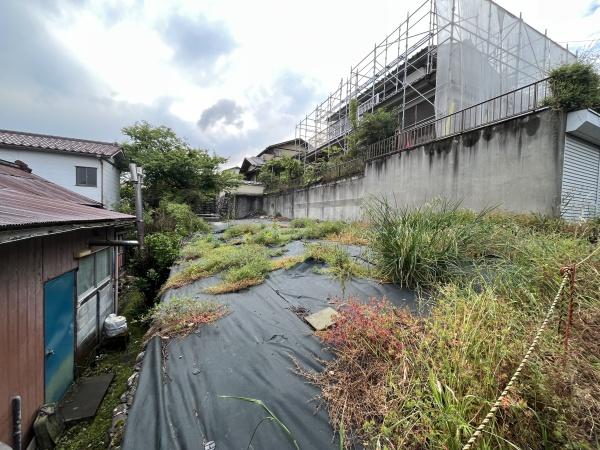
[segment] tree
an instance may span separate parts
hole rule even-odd
[[[205,150],[192,148],[171,129],[165,126],[154,127],[144,121],[122,129],[123,133],[130,138],[122,146],[127,162],[134,162],[144,168],[144,201],[151,207],[157,207],[162,199],[188,204],[193,207],[207,199],[214,198],[219,192],[230,190],[239,184],[239,177],[231,172],[220,172],[218,167],[228,159],[214,155],[210,156]]]
[[[285,182],[302,176],[303,170],[302,163],[298,160],[288,156],[282,156],[284,157],[274,158],[268,161],[262,166],[257,178],[261,182],[268,186],[271,185],[275,182],[280,181]]]
[[[600,108],[600,74],[596,71],[591,63],[578,62],[561,66],[551,71],[549,83],[552,95],[546,99],[546,104],[557,110],[570,111],[587,108],[591,108],[596,109]]]

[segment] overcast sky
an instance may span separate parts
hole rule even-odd
[[[0,128],[122,142],[121,128],[140,120],[172,127],[191,144],[230,157],[229,166],[275,142],[294,137],[295,124],[334,88],[356,62],[403,20],[407,11],[421,2],[412,0],[304,0],[300,1],[272,0],[180,0],[118,0],[96,1],[74,0],[0,0]],[[583,41],[600,36],[600,0],[500,0],[499,4],[515,14],[522,12],[524,20],[557,41]],[[572,42],[571,48],[586,42]]]

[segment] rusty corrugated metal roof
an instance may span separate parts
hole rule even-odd
[[[0,145],[33,149],[56,151],[70,153],[87,154],[111,157],[122,151],[120,147],[117,143],[111,143],[63,137],[30,133],[6,130],[0,130]]]
[[[20,168],[17,165],[0,160],[0,228],[15,228],[27,226],[35,226],[47,224],[64,224],[109,221],[133,221],[135,217],[101,208],[99,203],[81,195],[77,194]]]

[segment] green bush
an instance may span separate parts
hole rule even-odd
[[[188,204],[162,201],[156,211],[152,211],[152,219],[149,221],[145,220],[148,232],[174,232],[184,237],[196,232],[207,233],[211,231],[211,227],[203,219],[193,212],[191,208]]]
[[[557,110],[570,111],[588,108],[600,109],[600,75],[596,72],[591,64],[576,62],[576,63],[564,65],[555,69],[550,72],[550,79],[551,97],[547,98],[544,103]]]
[[[138,251],[130,263],[130,271],[136,278],[136,283],[144,295],[147,302],[152,303],[160,287],[169,276],[170,268],[179,256],[179,248],[181,240],[181,236],[176,233],[170,232],[165,233],[153,233],[146,236],[145,241],[145,250]]]

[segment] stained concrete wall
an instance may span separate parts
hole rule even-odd
[[[263,209],[268,215],[280,214],[287,217],[309,217],[321,219],[356,219],[360,217],[364,203],[373,196],[388,198],[399,206],[417,206],[436,198],[444,198],[454,201],[461,201],[464,207],[476,210],[494,206],[504,210],[516,212],[537,212],[549,215],[557,215],[560,202],[560,190],[564,144],[564,114],[548,109],[513,119],[372,161],[366,164],[364,175],[303,189],[268,195],[263,198]]]

